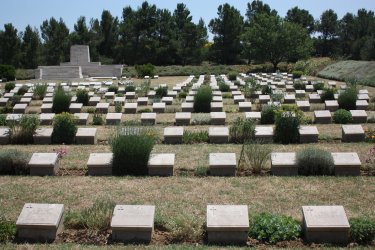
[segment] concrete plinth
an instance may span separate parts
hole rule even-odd
[[[34,176],[55,175],[58,170],[58,157],[57,153],[33,153],[33,154],[28,164],[30,168],[30,176]]]
[[[290,153],[272,153],[271,156],[271,171],[273,175],[282,176],[294,176],[298,175],[298,167],[296,161],[296,155],[295,151]]]
[[[152,154],[150,157],[148,164],[148,171],[149,175],[154,176],[173,176],[173,170],[175,159],[175,154]]]
[[[96,144],[97,140],[96,134],[97,132],[97,128],[78,128],[75,139],[76,144],[83,144],[81,145],[88,144]]]
[[[112,162],[113,154],[111,153],[91,153],[87,162],[88,174],[94,176],[103,176],[112,175]]]
[[[221,143],[228,143],[229,139],[229,128],[227,127],[210,127],[209,130],[209,135],[210,143],[220,144]]]
[[[209,164],[210,174],[216,176],[235,176],[236,172],[236,165],[237,165],[236,161],[236,157],[235,153],[210,153],[209,156]]]

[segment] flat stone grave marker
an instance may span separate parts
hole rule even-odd
[[[173,176],[173,169],[175,161],[175,154],[151,154],[148,164],[148,171],[149,175],[154,176]]]
[[[15,104],[13,108],[13,113],[18,114],[24,114],[26,112],[27,104],[23,103],[17,103],[19,104]]]
[[[180,144],[183,142],[183,138],[184,128],[182,127],[167,127],[165,128],[164,129],[164,143],[169,144]]]
[[[6,119],[7,122],[16,121],[18,121],[22,118],[23,114],[7,114]]]
[[[326,100],[325,103],[325,109],[331,112],[334,112],[338,110],[339,106],[338,101],[336,100]]]
[[[309,102],[312,103],[321,103],[321,98],[319,94],[311,93],[313,94],[309,94]]]
[[[316,126],[300,126],[299,130],[300,138],[300,143],[314,143],[318,142],[319,132]]]
[[[6,106],[7,102],[8,104],[9,98],[6,98],[2,97],[0,99],[0,106]]]
[[[369,95],[367,94],[358,94],[357,97],[358,100],[364,100],[369,101],[370,99]]]
[[[304,98],[306,95],[306,91],[304,90],[297,90],[295,91],[296,93],[296,98]]]
[[[262,104],[266,104],[271,100],[270,95],[259,95],[259,103]]]
[[[261,118],[261,112],[246,112],[245,114],[245,118],[247,119],[251,119],[260,120]]]
[[[350,110],[351,115],[352,113],[353,123],[366,123],[367,121],[367,114],[365,110]]]
[[[224,112],[210,112],[210,124],[213,125],[225,125],[226,115],[226,113]]]
[[[0,145],[5,145],[9,143],[9,128],[7,127],[0,127]]]
[[[249,225],[248,208],[246,205],[207,205],[207,231],[208,243],[219,244],[246,244],[248,236]]]
[[[121,97],[115,97],[114,99],[114,103],[121,103],[119,104],[124,105],[126,98],[125,100],[125,96]]]
[[[115,92],[106,92],[104,96],[106,97],[104,98],[110,99],[114,99],[115,95]]]
[[[166,103],[162,102],[158,103],[153,103],[153,104],[152,108],[153,112],[158,113],[165,113],[166,105]]]
[[[213,102],[223,102],[223,100],[222,96],[213,96],[212,101]]]
[[[135,99],[136,95],[136,93],[134,92],[127,92],[126,91],[125,96],[127,100],[131,99]]]
[[[161,101],[162,102],[163,102],[167,105],[171,105],[173,102],[173,97],[163,97]]]
[[[314,92],[314,86],[312,85],[306,85],[305,90],[307,92]]]
[[[53,104],[51,103],[43,103],[41,106],[41,113],[53,113],[52,110]]]
[[[228,143],[229,141],[229,128],[227,127],[209,127],[209,135],[210,143],[220,144],[221,143]]]
[[[190,96],[190,95],[186,97],[185,102],[192,103],[194,102],[194,96]]]
[[[286,94],[284,97],[284,103],[288,104],[292,104],[296,102],[296,96],[293,94]]]
[[[75,113],[74,116],[76,117],[77,121],[77,125],[87,125],[87,122],[89,117],[89,113]]]
[[[251,112],[252,108],[252,103],[250,102],[240,102],[238,103],[239,107],[239,112]]]
[[[53,128],[48,128],[49,127],[45,128],[38,128],[33,136],[34,144],[45,144],[47,145],[52,143],[52,138]]]
[[[156,94],[156,91],[149,91],[147,95],[149,98],[154,98]]]
[[[137,102],[139,106],[147,106],[148,104],[148,97],[138,97]]]
[[[51,125],[53,121],[54,116],[55,118],[55,113],[41,113],[39,116],[41,126],[42,125]]]
[[[142,113],[141,116],[141,124],[144,125],[154,125],[156,121],[156,113]]]
[[[97,96],[92,96],[94,97],[90,97],[89,102],[89,106],[95,106],[100,103],[101,99],[101,98]]]
[[[221,102],[211,102],[211,112],[222,112],[223,110],[223,103]]]
[[[360,160],[357,153],[353,152],[340,152],[338,153],[332,153],[332,156],[334,161],[335,171],[335,175],[338,176],[359,176],[360,174],[361,161]]]
[[[127,114],[135,114],[137,111],[138,103],[125,103],[124,108],[124,113]]]
[[[189,112],[176,112],[175,115],[175,124],[179,126],[182,125],[189,125],[190,123],[191,117],[191,113]]]
[[[194,104],[192,103],[185,102],[181,104],[181,108],[182,112],[194,112]]]
[[[167,91],[167,97],[173,97],[173,98],[177,97],[177,91]]]
[[[78,128],[77,132],[76,133],[75,140],[76,144],[83,144],[81,145],[88,144],[92,144],[90,145],[96,144],[97,140],[96,134],[97,132],[97,128]]]
[[[58,234],[63,231],[63,224],[64,204],[46,204],[30,203],[26,203],[23,208],[18,218],[16,223],[17,231],[17,238],[22,241],[33,242],[38,242],[42,243],[49,242],[53,242]]]
[[[356,103],[356,109],[359,110],[367,110],[369,105],[367,101],[365,100],[357,100]]]
[[[277,152],[271,154],[271,171],[273,175],[282,176],[297,176],[298,174],[298,167],[296,161],[296,154],[295,152],[287,153],[283,153]]]
[[[342,125],[342,141],[345,142],[360,142],[365,140],[365,133],[361,125]]]
[[[30,168],[30,176],[34,176],[55,175],[58,170],[58,157],[57,153],[33,153],[33,154],[28,164]]]
[[[318,124],[327,124],[331,123],[332,118],[331,115],[330,111],[326,110],[318,110],[314,111],[314,122]]]
[[[87,162],[88,174],[94,176],[103,176],[112,175],[112,163],[113,153],[91,153]]]
[[[235,176],[236,170],[236,157],[235,153],[210,153],[209,156],[209,164],[210,174],[216,176]]]
[[[42,101],[43,104],[49,103],[53,103],[53,97],[47,97],[45,96]]]
[[[75,113],[80,113],[83,106],[83,104],[81,103],[71,103],[69,108],[70,112],[70,113],[74,114]]]
[[[232,97],[234,98],[233,99],[235,104],[239,104],[241,102],[245,102],[245,96],[243,95],[236,95]]]
[[[117,125],[121,123],[122,115],[122,113],[107,113],[106,116],[106,124],[109,125]]]
[[[115,241],[129,242],[134,243],[149,243],[151,240],[154,226],[155,206],[145,205],[116,205],[113,214],[111,222],[112,235],[112,239]]]
[[[258,140],[260,140],[266,143],[271,143],[273,142],[273,138],[274,130],[272,126],[256,126],[255,131],[255,138]]]
[[[309,101],[296,101],[296,104],[298,108],[302,111],[306,112],[310,111],[310,105]]]
[[[302,206],[303,223],[303,227],[305,238],[307,242],[321,243],[342,244],[347,244],[349,240],[349,234],[350,226],[343,206]]]
[[[108,103],[97,103],[96,106],[96,111],[100,113],[108,113],[108,111],[110,104]]]
[[[31,102],[32,98],[28,98],[24,97],[20,99],[20,103],[23,104],[29,104]]]

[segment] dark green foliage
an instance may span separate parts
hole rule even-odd
[[[1,150],[0,153],[0,174],[3,175],[24,175],[29,174],[29,168],[28,166],[29,156],[27,153],[20,151],[12,149],[8,149],[6,150]]]
[[[222,92],[229,92],[230,90],[230,86],[227,84],[223,82],[222,81],[219,85],[219,90]]]
[[[147,131],[136,128],[131,128],[127,127],[120,131],[116,134],[110,139],[110,143],[113,154],[112,166],[112,170],[114,175],[137,175],[135,176],[143,175],[147,175],[148,171],[148,167],[147,167],[151,151],[152,151],[155,142],[153,138],[149,136]]]
[[[361,217],[356,218],[352,218],[349,220],[350,228],[350,233],[351,239],[355,242],[362,244],[370,244],[375,238],[375,221],[372,219],[368,217],[363,216]]]
[[[207,131],[185,131],[183,135],[183,143],[185,144],[204,143],[208,143],[209,141],[209,135]]]
[[[292,71],[293,77],[294,79],[298,79],[301,78],[304,73],[303,71],[294,70],[293,73]]]
[[[9,82],[7,83],[6,83],[4,88],[6,92],[10,92],[11,90],[15,88],[15,83],[13,82]]]
[[[60,85],[54,95],[53,99],[53,103],[52,110],[54,113],[59,114],[63,112],[69,112],[69,109],[71,101],[71,96],[67,93],[64,90]]]
[[[53,120],[53,127],[52,142],[55,143],[59,144],[63,143],[68,144],[72,144],[74,141],[75,135],[77,131],[77,127],[76,124],[77,122],[75,116],[71,114],[64,112],[63,113],[56,115]]]
[[[127,85],[125,88],[125,92],[135,92],[136,89],[134,85]]]
[[[47,84],[37,84],[34,88],[34,95],[35,99],[40,100],[44,98],[47,91]]]
[[[187,92],[183,91],[179,93],[178,96],[179,99],[185,99],[188,94]]]
[[[261,117],[261,124],[274,124],[275,120],[275,113],[279,108],[278,106],[274,105],[264,105],[262,106]]]
[[[10,99],[11,103],[10,101],[12,108],[16,103],[17,105],[20,101],[22,97],[22,96],[15,94],[17,95],[12,96]]]
[[[24,85],[18,89],[17,95],[23,96],[26,92],[27,94],[28,88],[28,86]]]
[[[168,87],[167,86],[163,87],[164,86],[160,86],[156,89],[155,93],[155,97],[157,98],[161,98],[160,99],[163,97],[167,96],[168,91]]]
[[[115,112],[118,113],[122,113],[122,107],[123,107],[121,102],[115,102]]]
[[[323,150],[310,147],[297,152],[296,158],[298,167],[298,171],[300,175],[310,176],[321,175],[334,175],[334,165],[333,158],[330,152]]]
[[[109,199],[99,199],[94,202],[92,206],[76,212],[68,211],[65,217],[64,225],[68,228],[75,229],[103,230],[109,229],[114,207],[116,203]]]
[[[235,81],[237,78],[238,73],[236,72],[229,72],[228,77],[229,80],[231,81]]]
[[[342,93],[340,94],[338,98],[338,102],[340,109],[345,109],[349,111],[350,110],[355,110],[356,108],[356,103],[358,91],[357,90],[355,87],[351,87],[347,89]]]
[[[276,114],[275,122],[274,141],[282,143],[282,144],[297,143],[299,142],[299,132],[300,120],[296,113],[289,111],[283,112],[285,111],[281,111]]]
[[[6,220],[3,216],[0,216],[0,243],[4,243],[13,241],[16,235],[17,230],[15,222]]]
[[[250,225],[249,236],[263,242],[268,242],[272,244],[282,241],[297,240],[301,235],[302,228],[300,224],[292,218],[287,216],[270,214],[271,213],[262,213],[252,217],[250,221]]]
[[[14,120],[7,122],[7,126],[8,124],[10,131],[9,129],[10,142],[13,144],[32,144],[33,142],[33,135],[34,135],[37,128],[39,127],[40,123],[39,117],[36,115],[23,115],[19,121]]]
[[[335,100],[334,94],[335,96],[336,92],[336,89],[332,88],[325,88],[323,92],[320,96],[321,96],[321,101],[324,102],[327,100]]]
[[[108,87],[108,92],[114,92],[116,95],[118,92],[118,86],[117,86],[112,85]],[[128,91],[126,89],[128,86],[125,88],[125,91]]]
[[[85,106],[87,106],[89,102],[89,95],[87,90],[85,89],[77,89],[76,94],[77,99],[76,101],[77,103],[81,103]]]
[[[10,65],[0,65],[0,79],[3,79],[7,81],[14,81],[15,79],[16,71],[14,66]]]
[[[137,76],[140,78],[147,76],[153,77],[155,74],[155,66],[149,63],[148,64],[140,65],[135,65],[135,68],[137,72]]]
[[[335,111],[333,115],[333,122],[339,124],[346,124],[352,122],[352,116],[351,112],[344,109],[340,109],[336,111]]]
[[[315,91],[320,90],[324,90],[325,86],[324,82],[318,82],[313,85]]]
[[[211,102],[213,97],[211,88],[208,86],[201,86],[194,97],[194,112],[199,113],[209,113],[211,109]]]
[[[0,108],[0,114],[3,114],[12,113],[13,109],[13,107],[11,103],[7,103],[5,106]]]
[[[233,143],[242,143],[240,144],[247,142],[251,140],[255,137],[255,121],[251,119],[245,119],[241,117],[238,117],[233,123],[230,128],[229,131],[230,137],[230,141]]]
[[[7,122],[6,121],[6,115],[1,113],[0,111],[0,126],[5,126]]]
[[[296,91],[297,90],[305,90],[306,86],[302,81],[295,81],[293,85]]]
[[[138,108],[137,113],[150,113],[153,111],[149,108],[145,108],[143,109],[139,109]]]
[[[103,125],[104,123],[103,115],[100,113],[96,113],[98,112],[94,113],[93,118],[93,125]]]
[[[261,90],[263,96],[264,95],[270,95],[272,92],[272,88],[270,86],[266,85],[264,86],[263,86]]]

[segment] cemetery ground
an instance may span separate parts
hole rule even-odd
[[[181,249],[218,248],[206,245],[205,234],[206,208],[207,204],[248,204],[250,214],[265,212],[290,216],[299,221],[302,220],[301,207],[305,205],[343,205],[349,218],[365,214],[374,219],[375,181],[369,172],[363,169],[359,177],[338,177],[334,176],[312,177],[277,177],[270,174],[269,167],[258,176],[245,171],[241,172],[235,177],[227,177],[197,176],[196,169],[208,167],[208,153],[229,152],[235,153],[238,161],[242,144],[214,144],[204,143],[173,145],[162,144],[163,128],[174,125],[175,112],[180,111],[182,101],[175,99],[173,104],[167,106],[166,113],[157,114],[157,124],[153,126],[160,140],[154,147],[152,153],[175,153],[174,177],[97,177],[87,176],[87,163],[90,153],[112,152],[107,140],[116,127],[105,125],[95,126],[91,124],[93,115],[91,113],[87,125],[78,127],[96,127],[98,143],[93,145],[2,145],[0,149],[19,149],[31,154],[35,152],[54,152],[65,149],[67,154],[60,159],[57,176],[49,177],[19,176],[0,176],[0,214],[4,214],[10,221],[16,221],[24,204],[29,202],[38,203],[55,203],[66,204],[65,216],[92,206],[98,200],[111,201],[117,204],[151,204],[156,206],[155,230],[150,246],[137,246],[136,249],[165,249],[166,245],[173,244],[166,249]],[[135,249],[134,246],[110,242],[110,230],[96,230],[66,226],[63,234],[59,235],[55,243],[47,247],[53,249],[95,249],[108,248]],[[357,152],[361,162],[365,161],[368,151],[373,145],[365,142],[355,143],[341,143],[341,124],[315,124],[319,131],[319,141],[312,146],[332,152]],[[226,123],[228,127],[237,117],[243,117],[243,113],[238,113],[238,105],[234,105],[233,99],[223,99],[224,109],[227,114]],[[273,152],[294,152],[311,145],[307,144],[269,144]],[[163,77],[151,80],[151,88],[163,83],[171,88],[177,83],[184,81],[187,77]],[[21,247],[43,250],[47,245],[40,244],[25,244],[9,243],[0,248],[10,249]],[[321,245],[306,245],[300,240],[278,243],[275,247],[292,247],[303,248],[316,247]],[[42,102],[33,100],[25,113],[40,113],[40,106]],[[209,125],[194,125],[184,126],[185,131],[208,131]],[[141,113],[135,114],[123,114],[122,119],[125,123],[140,119]],[[271,246],[250,239],[246,245],[266,248]],[[320,104],[311,104],[311,112],[305,113],[309,117],[313,117],[313,110],[322,109]],[[375,87],[362,87],[368,90],[370,98],[375,96]],[[367,123],[362,127],[375,130],[375,123]],[[135,86],[145,81],[136,79]],[[368,115],[374,115],[374,111],[368,111]],[[113,112],[115,107],[111,106],[109,112]],[[153,108],[149,105],[141,108]],[[253,104],[253,109],[260,108]],[[199,115],[192,113],[192,118]],[[238,247],[228,247],[234,250]]]

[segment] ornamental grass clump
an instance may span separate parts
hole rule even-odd
[[[63,112],[69,112],[70,110],[71,97],[60,85],[54,95],[53,99],[53,103],[52,110],[54,113],[59,114]]]
[[[299,141],[299,136],[300,118],[295,112],[291,111],[281,111],[276,113],[275,124],[274,140],[275,142],[279,142],[283,144],[298,143]]]
[[[299,175],[309,176],[324,175],[334,175],[334,162],[331,153],[320,149],[309,147],[297,152],[296,159],[298,167],[298,171]]]
[[[212,89],[208,86],[201,86],[198,90],[194,97],[194,112],[199,113],[209,113],[211,109],[211,104],[213,96],[212,91]]]
[[[241,117],[238,117],[232,124],[229,129],[230,141],[233,143],[243,143],[248,141],[254,138],[255,136],[255,124],[256,122],[252,119],[245,119]]]
[[[8,121],[7,124],[9,127],[9,135],[11,144],[32,144],[34,140],[32,136],[36,133],[36,129],[39,127],[40,123],[39,117],[36,115],[23,115],[19,121],[15,120]]]
[[[27,153],[17,150],[11,149],[7,149],[9,150],[1,150],[0,153],[0,174],[3,175],[25,175],[29,174],[29,170],[28,163],[30,157]]]

